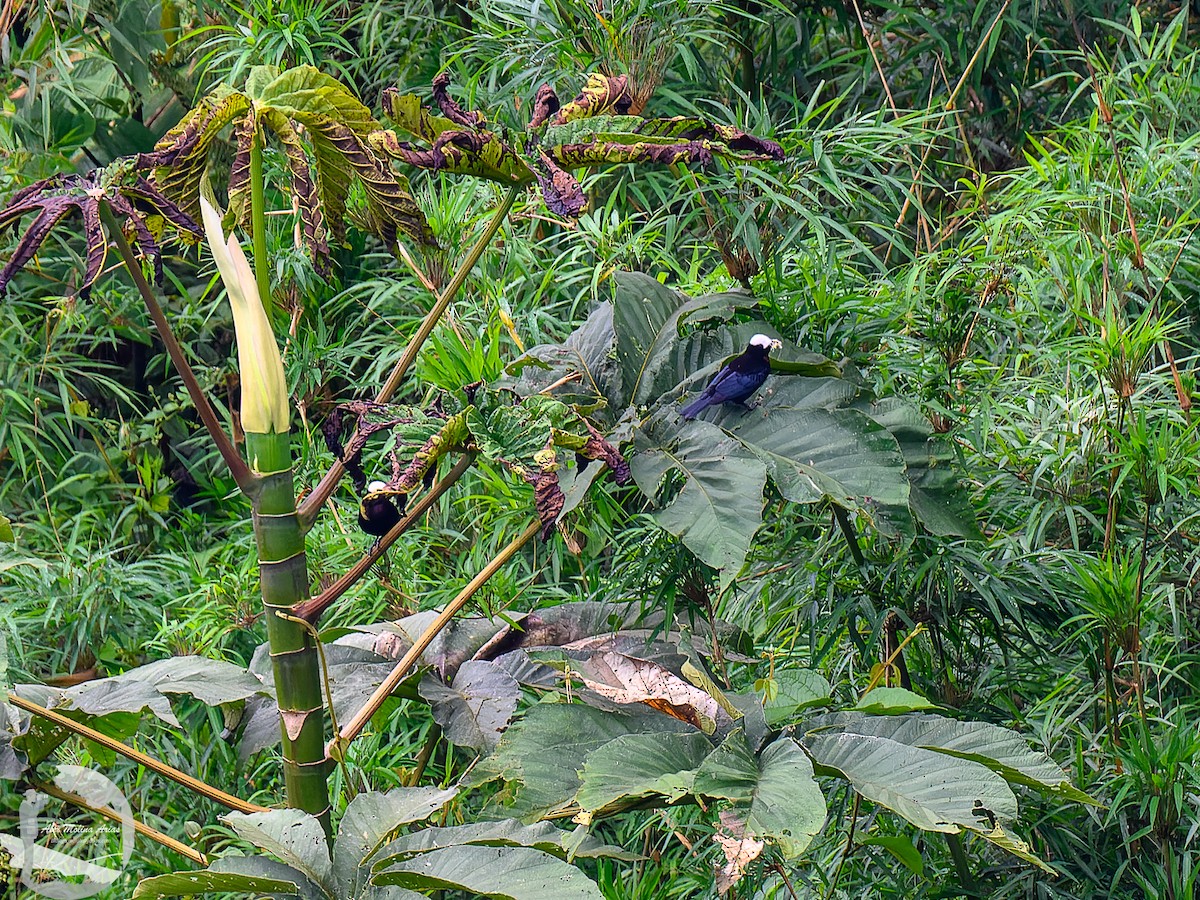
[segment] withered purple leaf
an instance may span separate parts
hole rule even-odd
[[[441,72],[432,80],[433,96],[434,100],[442,114],[453,122],[469,129],[476,130],[483,127],[486,123],[486,119],[482,113],[475,111],[466,111],[455,101],[449,95],[448,89],[450,82],[449,73]]]
[[[108,244],[100,219],[99,204],[103,201],[132,228],[134,246],[152,263],[156,278],[161,282],[163,273],[159,245],[144,219],[147,214],[159,216],[181,233],[198,240],[202,235],[199,227],[186,213],[160,193],[135,171],[136,161],[125,161],[82,175],[56,175],[38,182],[16,193],[0,214],[0,232],[15,226],[27,215],[37,216],[21,237],[11,258],[0,273],[0,292],[4,291],[13,278],[37,253],[56,225],[73,212],[81,214],[86,245],[86,266],[79,294],[85,298],[103,270]]]
[[[561,105],[556,93],[550,84],[543,83],[538,90],[533,105],[533,113],[529,125],[532,130],[538,128],[548,121],[550,117],[559,111]]]

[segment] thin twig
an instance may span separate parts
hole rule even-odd
[[[908,643],[920,634],[924,633],[926,629],[924,623],[918,623],[914,628],[894,650],[883,663],[876,675],[872,678],[863,694],[870,692],[889,669]]]
[[[946,115],[953,110],[957,96],[987,43],[993,31],[1009,7],[1011,0],[1005,0],[977,47],[950,95],[939,118],[937,128],[941,127]],[[924,151],[914,181],[914,185],[918,183],[921,175],[933,149],[933,143],[929,142]],[[909,206],[914,197],[911,189],[907,194],[896,222],[897,226],[903,222]]]
[[[430,727],[426,740],[417,758],[414,769],[405,784],[409,787],[418,786],[436,747],[442,735],[442,727],[434,721]]]
[[[147,825],[143,822],[130,816],[129,820],[137,833],[189,859],[198,865],[207,866],[209,861],[203,853]],[[73,792],[62,790],[54,785],[37,780],[31,780],[31,784],[40,792],[88,810],[108,820],[123,824],[125,820],[121,814],[107,807],[94,805],[85,798]]]
[[[6,699],[15,706],[69,731],[101,745],[197,793],[234,810],[246,813],[265,812],[267,808],[249,802],[227,793],[126,745],[119,741],[76,721],[9,692]]]

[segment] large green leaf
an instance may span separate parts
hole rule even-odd
[[[590,814],[600,814],[628,805],[634,800],[656,795],[666,802],[674,802],[691,793],[695,770],[712,750],[712,744],[701,732],[690,731],[681,733],[634,734],[618,737],[590,753],[581,773],[581,783],[577,798],[580,806]]]
[[[673,416],[659,414],[634,432],[634,453],[630,459],[631,471],[641,491],[656,502],[655,522],[679,538],[699,559],[720,571],[722,588],[733,581],[745,560],[753,536],[762,523],[763,495],[767,471],[763,462],[743,445],[712,424],[699,420],[684,422]],[[683,481],[677,493],[663,496],[664,479],[674,472]]]
[[[764,701],[763,705],[767,723],[774,728],[793,720],[800,710],[813,706],[828,703],[833,690],[827,679],[816,671],[805,669],[781,669],[774,672],[773,685],[773,695]]]
[[[495,748],[501,732],[508,724],[517,706],[521,691],[517,681],[493,662],[484,660],[469,660],[462,665],[449,686],[438,677],[428,674],[419,687],[421,696],[431,704],[434,719],[443,727],[447,739],[456,745],[482,751],[489,751]]]
[[[297,870],[276,861],[253,857],[218,859],[207,870],[183,871],[143,879],[137,886],[132,895],[133,900],[152,900],[156,898],[185,897],[220,892],[268,893],[274,896],[303,898],[307,900],[327,900],[326,896]]]
[[[1017,815],[1017,801],[1004,779],[981,764],[923,748],[909,746],[887,738],[846,733],[810,733],[803,738],[803,745],[820,766],[840,772],[863,797],[893,810],[923,830],[957,833],[964,829],[989,832],[994,824],[1012,821]]]
[[[328,845],[320,823],[315,817],[297,809],[279,809],[261,813],[228,813],[223,818],[243,839],[305,875],[307,879],[332,895],[336,894]]]
[[[542,818],[572,806],[580,786],[580,773],[590,753],[617,737],[635,733],[692,731],[688,725],[670,717],[640,709],[630,709],[628,714],[618,715],[578,703],[541,703],[532,708],[506,731],[494,754],[476,768],[474,779],[476,784],[498,776],[509,782],[513,795],[511,805],[504,811],[527,821]]]
[[[742,731],[735,731],[702,764],[694,779],[694,793],[703,796],[728,799],[742,805],[748,804],[747,827],[752,836],[776,843],[786,857],[793,858],[801,854],[824,824],[826,813],[824,797],[815,780],[811,761],[791,737],[782,737],[770,744],[756,758]]]
[[[461,890],[472,896],[513,900],[601,900],[602,896],[597,887],[578,869],[549,854],[531,848],[459,845],[424,853],[417,857],[396,862],[375,876],[375,883],[382,885],[394,885],[416,890]]]
[[[766,405],[747,414],[740,411],[722,410],[717,422],[766,463],[771,479],[784,497],[797,503],[812,503],[827,499],[868,514],[875,505],[898,510],[902,516],[907,509],[909,494],[903,455],[891,433],[853,409],[797,409]]]
[[[630,463],[640,490],[661,506],[654,518],[707,563],[720,570],[723,585],[733,580],[761,523],[760,477],[764,470],[786,499],[800,503],[831,501],[857,512],[884,534],[912,534],[914,519],[938,535],[977,536],[973,520],[950,463],[950,452],[911,405],[898,401],[874,404],[868,392],[839,375],[830,361],[787,345],[772,357],[772,373],[750,409],[727,405],[705,413],[702,420],[680,423],[674,413],[681,394],[696,391],[757,332],[773,333],[762,321],[729,321],[755,304],[752,296],[735,291],[688,299],[641,272],[613,275],[611,297],[562,345],[536,347],[511,366],[503,384],[524,395],[545,391],[566,402],[593,409],[608,407],[603,417],[618,440],[632,431],[634,450]],[[742,445],[734,448],[711,427],[716,425]],[[663,478],[676,472],[679,482],[664,486]]]
[[[369,881],[371,861],[383,842],[402,825],[424,820],[447,804],[457,793],[457,788],[441,789],[430,787],[402,787],[384,793],[366,792],[357,795],[347,807],[338,825],[333,856],[333,876],[343,896],[357,897]]]
[[[814,778],[813,766],[808,757],[790,737],[783,736],[767,746],[758,757],[759,773],[750,806],[748,826],[756,835],[767,837],[777,843],[785,857],[794,858],[804,851],[825,823],[826,807],[823,795]]]
[[[928,531],[936,535],[977,539],[982,537],[966,494],[960,487],[953,466],[955,456],[952,445],[934,434],[927,421],[913,405],[898,398],[886,398],[867,407],[866,413],[894,435],[904,456],[906,475],[910,483],[909,505],[914,515]]]
[[[1023,736],[1012,730],[988,723],[957,720],[934,714],[914,713],[896,716],[872,716],[851,712],[841,712],[819,718],[810,724],[833,728],[846,733],[884,737],[910,746],[921,747],[980,763],[1010,782],[1024,785],[1040,791],[1058,794],[1073,801],[1099,805],[1093,798],[1071,785],[1065,773],[1047,754],[1031,749]]]
[[[702,332],[684,340],[680,332],[684,325],[707,321],[715,317],[726,318],[736,310],[748,308],[756,304],[753,296],[743,292],[727,292],[689,299],[642,273],[628,272],[613,277],[613,322],[619,371],[619,394],[622,406],[643,407],[670,391],[680,382],[683,373],[694,370],[700,351],[707,350],[710,357],[712,337],[720,338],[721,332],[711,335]]]
[[[380,851],[377,868],[384,869],[391,861],[410,857],[433,850],[462,845],[515,846],[531,847],[563,859],[579,857],[588,858],[602,857],[632,860],[640,858],[619,847],[604,844],[589,834],[582,835],[556,827],[548,822],[524,824],[513,818],[489,822],[480,822],[448,827],[425,827],[392,841]]]

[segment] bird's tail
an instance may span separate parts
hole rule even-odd
[[[698,414],[711,405],[708,397],[702,394],[700,397],[680,409],[680,415],[685,419],[694,419]]]

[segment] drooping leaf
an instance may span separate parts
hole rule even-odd
[[[207,166],[209,150],[227,125],[244,116],[250,108],[250,99],[243,93],[225,85],[219,85],[212,93],[202,98],[192,110],[159,141],[154,152],[142,155],[139,160],[141,168],[154,167],[154,182],[163,193],[196,219],[200,216],[199,199],[201,186]]]
[[[442,115],[427,109],[416,95],[385,91],[382,105],[394,124],[425,146],[415,146],[390,132],[376,131],[369,140],[376,152],[417,167],[455,174],[469,174],[511,185],[537,182],[547,206],[556,215],[575,218],[586,208],[586,197],[571,169],[621,163],[673,164],[688,161],[709,164],[717,156],[753,161],[784,158],[782,148],[774,142],[748,135],[733,127],[692,119],[647,120],[626,114],[631,104],[626,75],[590,74],[579,96],[562,105],[550,85],[544,85],[538,90],[529,127],[519,140],[509,137],[508,129],[489,129],[484,114],[463,109],[449,94],[449,76],[442,72],[433,81],[433,97]]]
[[[722,588],[732,582],[744,562],[753,536],[762,523],[763,495],[767,471],[765,465],[742,444],[703,420],[685,422],[659,414],[634,432],[634,454],[630,460],[633,476],[642,492],[656,501],[655,522],[679,538],[697,557],[720,572]],[[669,474],[677,474],[683,483],[676,494],[663,497],[664,481]]]
[[[332,865],[328,846],[320,823],[315,817],[297,809],[279,809],[261,813],[228,813],[223,818],[241,838],[275,857],[285,864],[304,874],[307,879],[332,895],[335,890]]]
[[[582,770],[577,798],[581,808],[593,815],[601,815],[619,809],[645,797],[657,796],[666,802],[674,802],[691,793],[695,770],[712,750],[712,743],[701,733],[694,730],[680,733],[629,734],[615,738],[589,753]]]
[[[822,828],[826,813],[824,798],[814,779],[811,761],[790,737],[781,737],[765,748],[756,758],[742,731],[734,731],[701,765],[694,779],[694,793],[707,797],[728,799],[747,807],[747,827],[749,833],[778,845],[782,853],[789,858],[799,855]]]
[[[371,865],[382,844],[401,826],[409,823],[423,821],[443,807],[457,795],[457,788],[441,789],[430,787],[403,787],[384,792],[365,792],[356,796],[347,807],[338,825],[332,861],[334,879],[344,897],[357,897],[369,881]]]
[[[287,897],[301,897],[305,900],[324,900],[319,892],[300,872],[285,865],[268,860],[253,859],[253,872],[240,871],[230,866],[231,862],[251,862],[249,858],[234,860],[218,860],[206,870],[176,872],[144,879],[139,882],[132,895],[132,900],[156,900],[160,898],[187,897],[219,892],[267,893]]]
[[[929,531],[935,535],[973,539],[982,538],[967,496],[960,486],[953,467],[954,450],[946,441],[934,435],[927,421],[912,405],[898,398],[886,398],[868,407],[866,411],[874,420],[889,430],[897,440],[905,460],[905,472],[910,484],[909,504],[915,517]]]
[[[1047,754],[1031,749],[1023,736],[1012,730],[988,723],[957,720],[934,714],[916,713],[894,716],[879,716],[853,712],[841,712],[818,718],[811,723],[851,733],[884,737],[912,746],[922,747],[980,763],[998,774],[1009,782],[1060,795],[1075,802],[1099,805],[1093,798],[1071,785],[1064,771]]]
[[[86,269],[79,289],[81,296],[86,297],[103,270],[107,255],[108,241],[101,223],[100,204],[105,202],[116,215],[125,217],[125,229],[132,231],[132,243],[153,266],[156,279],[161,282],[163,275],[159,243],[147,225],[146,218],[152,216],[172,225],[180,236],[193,240],[202,236],[199,227],[190,216],[146,181],[127,159],[82,175],[56,175],[33,184],[15,193],[6,207],[0,211],[0,233],[19,224],[25,216],[35,216],[23,233],[12,256],[0,272],[0,293],[4,292],[13,277],[34,257],[56,226],[69,215],[77,212],[82,219],[86,251]]]
[[[252,142],[264,140],[268,131],[276,135],[286,156],[293,191],[299,202],[305,243],[319,267],[328,251],[328,235],[340,241],[344,236],[348,194],[354,180],[362,185],[366,199],[365,226],[391,247],[400,232],[428,245],[433,235],[403,176],[392,171],[386,157],[377,154],[370,136],[381,129],[368,110],[343,84],[312,66],[302,65],[282,71],[272,66],[253,67],[241,92],[224,86],[205,98],[158,145],[154,153],[139,156],[142,166],[156,165],[155,178],[163,192],[186,210],[198,211],[200,191],[211,147],[226,126],[234,124],[237,151],[230,177],[230,217],[244,224],[249,212],[249,167]]]
[[[382,869],[393,860],[413,857],[432,850],[465,845],[514,846],[530,847],[553,855],[561,859],[574,858],[611,858],[634,861],[638,856],[615,846],[604,844],[590,834],[585,834],[581,841],[573,834],[546,822],[524,824],[512,818],[498,821],[480,822],[448,827],[426,827],[402,836],[391,842],[380,852],[377,866]]]
[[[1019,858],[1036,866],[1043,871],[1053,876],[1060,875],[1057,871],[1048,865],[1033,853],[1031,848],[1027,842],[1016,837],[998,824],[989,831],[978,832],[984,839]]]
[[[1006,823],[1017,817],[1017,801],[1004,779],[981,764],[918,747],[912,747],[886,738],[843,733],[807,733],[802,744],[820,766],[840,772],[863,797],[893,810],[923,830],[956,833],[965,828],[975,831],[991,830],[995,822]]]
[[[482,660],[469,660],[462,665],[449,686],[433,675],[427,675],[420,685],[421,696],[431,704],[434,719],[443,727],[447,739],[454,744],[484,752],[494,749],[517,707],[521,689],[515,679],[493,662]]]
[[[459,890],[471,896],[509,900],[601,900],[602,896],[595,884],[580,870],[551,855],[532,848],[461,845],[429,851],[415,858],[397,861],[374,876],[376,884],[395,885],[415,890]]]
[[[476,767],[475,782],[480,783],[499,776],[509,783],[514,796],[506,812],[527,821],[544,817],[572,806],[580,786],[580,772],[591,752],[618,737],[629,734],[692,731],[687,725],[675,719],[653,712],[632,712],[627,715],[617,715],[580,704],[556,704],[542,703],[531,708],[505,732],[495,753]]]

